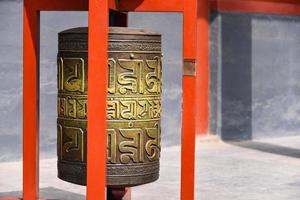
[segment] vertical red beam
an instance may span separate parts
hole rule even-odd
[[[88,74],[88,122],[87,127],[88,131],[87,138],[87,200],[105,200],[106,198],[106,141],[106,112],[107,80],[107,63],[108,55],[107,57],[108,41],[108,17],[109,13],[108,8],[108,0],[89,0],[89,17],[88,50],[88,61],[89,65]]]
[[[23,200],[31,200],[38,199],[39,187],[39,12],[35,9],[34,0],[24,0],[24,6],[23,13],[24,17],[23,38]]]
[[[192,200],[194,199],[195,161],[195,98],[196,80],[196,76],[183,73],[183,99],[182,122],[182,130],[181,171],[181,200]],[[190,1],[184,1],[184,9],[183,16],[184,14],[183,35],[183,55],[184,59],[195,60],[196,58],[196,30],[197,8],[197,0],[192,0]]]
[[[196,102],[196,132],[200,134],[204,134],[208,132],[209,114],[209,0],[198,0],[197,27],[197,60],[196,58],[197,66],[197,73]]]

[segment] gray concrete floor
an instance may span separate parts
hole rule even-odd
[[[291,137],[236,143],[224,143],[213,137],[197,139],[197,146],[196,185],[195,189],[196,193],[195,199],[200,200],[228,200],[232,199],[243,200],[300,200],[300,136],[296,137]],[[180,146],[165,148],[162,153],[161,174],[160,180],[154,183],[143,186],[135,187],[132,193],[133,200],[141,199],[146,200],[160,199],[163,200],[174,200],[179,199],[180,189]],[[85,187],[75,185],[63,182],[56,177],[56,159],[41,160],[41,175],[40,180],[41,192],[41,196],[53,199],[58,198],[66,200],[75,200],[84,199]],[[0,197],[8,195],[20,195],[21,185],[22,172],[21,171],[21,162],[11,162],[9,163],[0,163]]]

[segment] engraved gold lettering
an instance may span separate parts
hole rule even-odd
[[[146,150],[147,156],[150,161],[158,160],[160,155],[160,128],[159,124],[156,123],[155,126],[155,128],[146,128],[146,132],[149,138],[150,138],[146,143]]]
[[[161,39],[159,35],[147,34],[143,37],[140,32],[136,38],[134,35],[136,31],[129,35],[124,35],[122,29],[117,29],[110,33],[109,41],[108,58],[106,66],[96,66],[108,68],[104,76],[108,79],[105,83],[107,94],[102,96],[106,99],[106,117],[105,122],[107,126],[106,131],[95,134],[106,134],[106,141],[102,141],[106,149],[107,177],[107,186],[123,187],[128,184],[135,185],[156,180],[159,172],[160,140],[161,90],[162,71],[161,60]],[[87,133],[90,122],[87,118],[88,98],[88,74],[89,67],[88,56],[88,47],[87,34],[79,29],[76,29],[59,34],[59,49],[57,61],[58,81],[58,98],[57,105],[58,117],[57,121],[58,169],[62,180],[71,180],[79,184],[84,184],[85,180],[79,179],[86,175],[85,170],[87,163]],[[128,182],[125,177],[131,178]],[[100,119],[96,123],[102,123]]]
[[[136,108],[137,106],[136,101],[120,101],[121,105],[125,107],[125,109],[122,109],[121,113],[120,114],[122,118],[127,119],[136,119],[137,117],[137,112]]]
[[[85,83],[84,60],[81,58],[60,58],[59,67],[60,74],[59,81],[58,85],[60,90],[64,90],[72,92],[84,92]]]
[[[120,110],[120,106],[119,101],[115,100],[110,100],[112,101],[108,101],[107,104],[107,118],[110,119],[115,119],[119,118]]]
[[[58,114],[60,116],[65,116],[66,114],[66,99],[62,97],[58,97],[58,104],[57,102]]]
[[[76,160],[83,161],[84,159],[84,133],[82,129],[80,128],[75,127],[71,127],[65,126],[64,128],[63,126],[64,135],[63,139],[62,144],[63,159],[68,160]]]
[[[75,113],[77,113],[76,104],[76,99],[74,99],[71,97],[67,97],[67,104],[66,108],[67,106],[67,109],[66,113],[67,111],[67,116],[72,118],[76,118],[77,114]]]
[[[110,58],[108,61],[108,88],[107,90],[109,94],[114,94],[116,91],[116,62],[113,58]]]
[[[128,91],[130,91],[135,94],[138,93],[142,94],[143,92],[144,87],[143,83],[141,79],[142,76],[143,60],[132,60],[124,59],[120,59],[118,60],[120,67],[126,72],[119,73],[118,76],[118,83],[120,84],[119,93],[124,94]]]
[[[115,130],[113,129],[108,129],[107,132],[107,158],[108,162],[113,163],[117,163],[117,134]]]
[[[77,110],[76,108],[77,117],[83,119],[85,119],[87,115],[87,100],[85,99],[77,99],[77,105],[76,103]]]
[[[142,134],[143,134],[141,129],[139,128],[132,128],[130,129],[120,129],[120,132],[123,137],[124,137],[124,141],[120,142],[119,146],[119,150],[121,153],[120,158],[120,162],[124,164],[128,164],[131,161],[136,163],[137,162],[144,161],[140,158],[143,157],[143,145],[142,147],[140,146]],[[138,157],[138,153],[140,153],[139,155]]]
[[[161,105],[159,100],[151,100],[153,101],[149,101],[149,112],[150,118],[156,118],[160,117],[161,109]]]
[[[146,60],[147,65],[152,71],[153,72],[149,72],[146,76],[146,80],[147,90],[148,91],[151,93],[161,93],[161,61],[160,57],[155,57],[155,60]]]
[[[146,100],[142,100],[138,101],[138,103],[140,107],[137,111],[138,113],[137,115],[139,119],[140,119],[148,115],[149,115],[148,112],[148,101]]]

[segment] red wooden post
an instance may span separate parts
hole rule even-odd
[[[87,140],[87,200],[106,200],[106,150],[107,146],[106,137],[106,107],[107,85],[107,61],[108,57],[107,53],[108,47],[108,11],[108,0],[89,0],[89,22],[88,45],[88,61],[89,65],[88,74],[89,79],[88,82],[88,120],[87,127],[88,131]]]
[[[196,97],[196,132],[200,134],[204,134],[208,132],[209,114],[209,0],[198,0],[197,11],[198,9],[197,16],[197,43],[196,41],[197,49],[197,60],[196,58],[197,66],[197,75]]]
[[[193,69],[191,69],[190,73],[186,73],[185,68],[188,66],[184,66],[183,83],[183,99],[182,122],[182,128],[181,161],[181,200],[194,199],[194,179],[195,161],[195,103],[196,77],[193,73]],[[197,8],[197,0],[192,1],[184,1],[184,9],[183,16],[184,14],[183,35],[183,54],[184,60],[196,61],[196,30]]]
[[[30,0],[24,0],[24,13],[23,46],[23,196],[24,200],[31,200],[38,199],[39,193],[39,12],[35,8],[34,1]]]

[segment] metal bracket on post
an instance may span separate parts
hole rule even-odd
[[[196,60],[194,59],[184,59],[183,66],[183,75],[186,76],[196,76]]]

